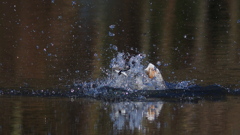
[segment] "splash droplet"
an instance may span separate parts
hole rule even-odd
[[[116,25],[113,24],[109,26],[110,29],[114,29]]]
[[[113,33],[109,31],[109,36],[115,36],[115,33]]]

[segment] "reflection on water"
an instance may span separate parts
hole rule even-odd
[[[13,119],[11,125],[12,125],[12,129],[13,129],[11,134],[16,135],[22,134],[21,133],[22,128],[21,130],[21,128],[22,124],[21,126],[22,122],[22,114],[21,101],[19,102],[15,102],[15,105],[13,105],[13,115],[12,113]]]
[[[146,102],[122,102],[114,103],[88,99],[52,98],[30,97],[13,97],[1,96],[0,99],[1,103],[0,110],[1,115],[0,120],[0,134],[6,135],[11,134],[89,134],[93,135],[102,134],[131,134],[135,133],[142,134],[239,134],[240,117],[237,116],[240,114],[239,97],[229,97],[224,101],[211,101],[203,100],[196,103],[186,102],[162,102],[154,100]]]
[[[115,129],[121,130],[125,128],[132,130],[139,129],[139,130],[143,130],[143,126],[142,123],[146,120],[145,118],[150,121],[154,121],[159,115],[161,111],[163,104],[163,102],[122,102],[118,103],[113,103],[111,104],[112,108],[111,120],[114,122],[113,125]]]

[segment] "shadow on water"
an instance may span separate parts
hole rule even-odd
[[[110,102],[133,101],[142,101],[157,100],[169,102],[180,102],[178,101],[185,102],[183,101],[190,102],[196,102],[199,100],[213,100],[211,101],[220,100],[224,100],[228,96],[240,96],[240,90],[232,90],[216,85],[212,85],[204,87],[194,85],[184,89],[177,89],[155,90],[128,90],[121,88],[117,88],[106,86],[101,87],[93,89],[88,89],[90,88],[85,86],[83,87],[76,87],[61,89],[55,89],[37,90],[26,88],[22,88],[18,90],[16,89],[1,89],[0,92],[1,95],[24,96],[47,97],[59,97],[80,98],[91,98]]]

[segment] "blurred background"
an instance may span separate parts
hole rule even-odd
[[[240,38],[240,3],[236,0],[221,0],[217,2],[212,0],[187,0],[179,1],[137,0],[130,1],[126,0],[121,1],[113,0],[87,0],[69,1],[47,0],[32,1],[28,0],[22,1],[12,0],[12,1],[1,1],[0,28],[1,33],[0,42],[0,87],[32,87],[37,88],[56,87],[60,87],[67,84],[72,84],[75,80],[82,81],[89,81],[102,77],[102,73],[101,68],[109,68],[110,60],[115,57],[117,52],[123,52],[132,54],[145,53],[147,56],[146,61],[154,64],[158,63],[158,68],[161,69],[164,79],[169,82],[176,82],[186,80],[195,80],[196,84],[204,85],[217,84],[229,87],[239,87],[240,79]]]
[[[78,82],[90,82],[105,77],[101,70],[108,69],[111,59],[115,57],[118,52],[124,52],[133,55],[140,53],[147,54],[143,64],[145,66],[150,62],[156,65],[160,69],[165,80],[172,83],[184,81],[194,80],[195,84],[204,86],[216,84],[229,88],[239,90],[240,85],[240,0],[234,0],[111,0],[77,0],[73,1],[65,0],[1,0],[0,5],[0,88],[14,88],[19,89],[26,87],[37,89],[58,88]],[[54,97],[49,98],[16,96],[6,96],[0,95],[0,134],[90,134],[165,134],[239,134],[240,116],[239,96],[229,96],[217,101],[202,100],[195,102],[165,102],[159,101],[155,102],[134,102],[112,103],[89,99],[60,98]]]

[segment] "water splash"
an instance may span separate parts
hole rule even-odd
[[[147,63],[143,64],[144,59],[146,58],[146,54],[142,54],[132,55],[128,53],[118,52],[116,56],[117,57],[112,58],[110,62],[109,69],[104,69],[103,72],[104,72],[106,76],[104,78],[100,78],[94,81],[92,81],[88,83],[84,82],[85,83],[75,83],[74,86],[77,87],[81,86],[81,88],[85,88],[91,91],[92,93],[92,91],[96,92],[97,89],[102,89],[100,88],[104,87],[118,88],[130,91],[137,90],[155,90],[176,89],[184,89],[193,84],[194,84],[194,81],[184,81],[176,83],[170,83],[163,81],[159,81],[156,77],[151,79],[149,78],[144,69],[146,68]]]
[[[143,101],[149,98],[176,99],[182,99],[193,100],[203,97],[211,97],[213,100],[213,97],[223,97],[228,94],[239,93],[234,91],[230,91],[225,88],[221,86],[216,85],[212,85],[203,87],[195,84],[194,80],[177,82],[173,83],[164,81],[160,82],[156,77],[151,79],[147,75],[144,70],[148,66],[145,66],[149,63],[144,63],[144,59],[147,58],[145,54],[132,55],[128,53],[117,52],[116,57],[112,58],[109,65],[108,69],[104,69],[103,71],[106,75],[106,77],[98,79],[94,81],[75,84],[74,87],[80,89],[82,95],[89,97],[111,101],[115,101],[136,100],[138,101],[143,100]]]
[[[117,88],[122,88],[128,90],[161,90],[165,89],[163,82],[159,82],[156,78],[150,79],[147,75],[144,70],[147,67],[142,64],[143,60],[146,56],[145,54],[131,55],[127,53],[118,53],[116,57],[112,59],[110,64],[109,67],[111,69],[106,70],[106,73],[107,77],[103,79],[102,79],[101,83],[98,83],[100,88],[101,87],[106,86]]]
[[[56,96],[79,97],[88,97],[105,100],[112,101],[125,101],[132,100],[142,101],[146,100],[150,98],[160,99],[186,99],[190,100],[203,97],[205,98],[208,97],[212,98],[215,97],[223,97],[228,94],[233,95],[240,95],[240,89],[233,90],[225,88],[219,85],[212,85],[204,87],[196,85],[193,80],[174,83],[165,82],[165,81],[159,83],[159,80],[155,78],[150,79],[144,70],[148,63],[144,63],[144,59],[147,58],[145,54],[132,55],[128,53],[123,53],[119,52],[115,57],[111,59],[110,63],[108,68],[102,71],[107,75],[103,78],[99,78],[95,80],[88,82],[82,82],[76,81],[73,86],[68,85],[66,88],[60,89],[53,88],[42,90],[38,90],[30,88],[8,89],[0,89],[0,95],[16,95],[49,96]],[[161,87],[164,83],[165,87]],[[95,57],[99,57],[96,54]]]

